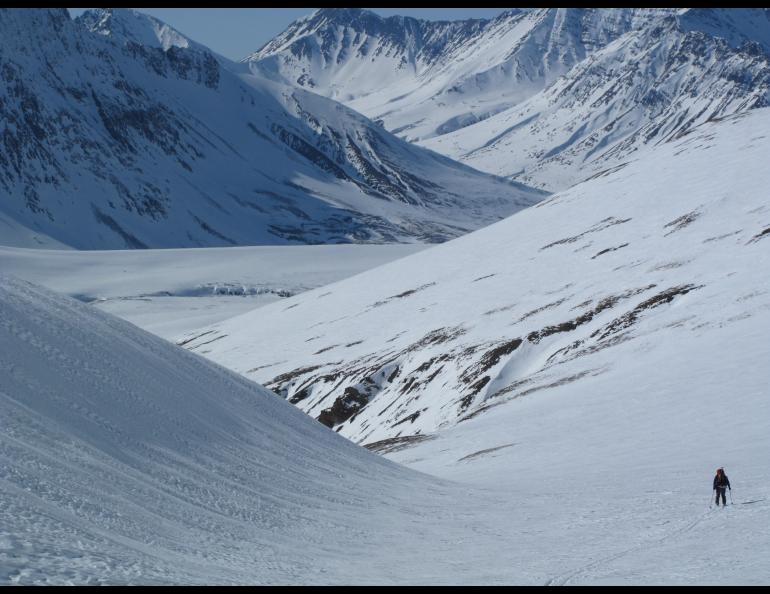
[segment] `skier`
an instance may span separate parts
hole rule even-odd
[[[713,488],[716,493],[716,505],[719,506],[719,500],[721,495],[723,506],[726,506],[726,498],[725,493],[727,488],[731,489],[729,480],[723,468],[718,468],[713,481]]]

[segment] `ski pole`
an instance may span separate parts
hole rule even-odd
[[[731,487],[729,490],[730,495],[731,505],[734,505],[731,491]]]

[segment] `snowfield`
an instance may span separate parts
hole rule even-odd
[[[468,490],[407,470],[350,443],[259,386],[113,317],[78,302],[4,275],[0,280],[0,419],[0,580],[5,584],[307,583],[475,581],[491,570],[491,559],[473,567],[496,540],[492,527],[480,525]]]
[[[653,154],[579,185],[498,224],[377,269],[193,332],[183,340],[189,349],[205,343],[208,357],[281,393],[316,418],[331,408],[330,424],[355,441],[364,443],[442,428],[558,382],[579,384],[603,374],[622,378],[629,352],[663,349],[670,353],[688,353],[690,342],[712,341],[709,332],[752,318],[752,326],[769,314],[770,292],[759,270],[767,270],[770,221],[766,187],[770,187],[770,173],[763,165],[770,148],[770,110],[765,109],[710,125],[657,149]],[[268,346],[254,334],[255,327],[281,339]],[[755,371],[765,380],[768,370],[759,365]]]
[[[0,344],[3,354],[0,381],[0,580],[7,584],[367,584],[766,583],[770,478],[766,465],[767,436],[756,392],[745,391],[732,398],[729,416],[716,392],[689,399],[645,379],[644,385],[662,389],[656,394],[634,392],[623,398],[600,389],[582,394],[552,394],[504,409],[493,425],[474,420],[416,448],[390,454],[402,462],[455,478],[452,483],[399,467],[352,444],[253,383],[84,304],[9,277],[0,277]],[[727,465],[739,505],[709,510],[705,497],[714,457]],[[746,363],[735,351],[724,363]],[[678,425],[684,415],[695,422]]]
[[[201,326],[221,321],[264,305],[347,277],[424,249],[422,244],[381,245],[261,246],[252,247],[167,250],[62,251],[21,249],[0,246],[0,271],[44,286],[114,314],[166,339],[172,340]]]

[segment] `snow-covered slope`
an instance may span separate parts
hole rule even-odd
[[[768,503],[766,378],[760,375],[768,355],[760,309],[752,317],[716,325],[706,340],[688,344],[694,365],[683,367],[668,349],[654,349],[623,368],[629,375],[621,391],[610,373],[561,386],[472,419],[406,450],[392,443],[387,456],[476,486],[449,485],[393,466],[360,450],[253,384],[87,306],[4,276],[0,281],[0,469],[0,582],[9,584],[300,583],[560,584],[567,583],[767,583]],[[728,467],[736,506],[709,511],[705,497],[715,463]],[[733,391],[724,392],[727,369]]]
[[[757,330],[770,324],[770,295],[765,278],[770,242],[769,169],[764,165],[770,150],[770,110],[764,109],[697,128],[679,139],[660,146],[644,158],[579,185],[489,228],[355,277],[195,332],[184,343],[195,350],[204,342],[207,356],[266,385],[356,442],[367,443],[436,431],[510,406],[519,399],[554,398],[556,387],[571,385],[567,393],[578,394],[599,382],[614,389],[614,396],[622,400],[630,370],[646,366],[652,372],[660,359],[669,358],[681,376],[669,387],[673,393],[683,391],[728,394],[748,391],[766,407],[768,344]],[[725,367],[724,348],[746,362],[739,375]],[[268,347],[253,336],[256,330],[281,337]],[[705,365],[723,375],[697,373]]]
[[[490,555],[496,534],[470,506],[468,489],[455,487],[399,467],[350,443],[255,384],[91,307],[3,275],[0,285],[0,584],[308,583],[471,582],[492,574]]]
[[[422,244],[378,245],[256,246],[252,247],[151,250],[65,251],[0,247],[0,271],[70,296],[116,315],[166,339],[172,340],[191,330],[247,312],[265,304],[334,282],[424,249]]]
[[[12,218],[0,211],[0,237],[2,241],[1,245],[7,245],[16,246],[22,248],[47,249],[67,249],[67,246],[38,231],[35,231],[19,223],[16,219]]]
[[[149,15],[130,9],[91,9],[84,12],[77,20],[89,30],[95,33],[111,38],[121,45],[136,44],[148,47],[153,47],[168,51],[171,47],[182,48],[190,48],[200,51],[214,53],[206,47],[191,40],[169,25]]]
[[[332,101],[223,66],[223,60],[149,19],[92,13],[79,21],[71,21],[65,9],[0,10],[0,100],[2,107],[0,146],[0,212],[21,227],[77,248],[168,247],[221,246],[251,244],[410,241],[440,241],[491,222],[539,199],[539,194],[470,169],[441,156],[400,141],[360,115]],[[0,244],[11,240],[0,234]]]
[[[770,291],[766,279],[770,264],[770,171],[763,165],[770,150],[770,109],[705,124],[620,169],[596,177],[495,225],[378,269],[202,330],[211,333],[186,345],[271,387],[340,432],[405,465],[495,492],[496,505],[473,501],[498,527],[497,568],[514,568],[513,584],[766,584],[770,578],[766,555],[770,542],[770,474],[767,467],[770,361]],[[733,507],[712,508],[711,478],[717,466],[724,466],[731,480]],[[268,348],[251,337],[258,331],[278,337]],[[498,558],[513,549],[513,562]]]
[[[321,9],[294,23],[280,35],[244,60],[255,72],[341,101],[372,118],[383,122],[386,128],[410,140],[428,139],[473,124],[526,99],[549,85],[592,51],[628,31],[660,17],[665,11],[653,9],[569,9],[510,10],[493,20],[477,20],[437,22],[404,17],[383,18],[369,11],[358,9]]]
[[[637,156],[639,151],[680,135],[706,121],[770,104],[770,11],[763,9],[716,11],[709,9],[691,9],[628,33],[585,58],[552,85],[523,102],[476,125],[429,141],[423,144],[483,170],[554,190],[562,189]]]

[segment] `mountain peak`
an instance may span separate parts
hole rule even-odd
[[[319,8],[311,14],[311,18],[325,18],[333,20],[346,20],[358,18],[365,15],[370,17],[381,18],[381,17],[372,11],[360,8]]]
[[[383,24],[404,24],[405,22],[426,24],[435,23],[458,22],[463,22],[466,20],[454,21],[436,21],[417,18],[405,15],[395,15],[387,17],[382,16],[368,9],[356,8],[322,8],[317,10],[307,18],[315,22],[332,23],[342,25],[354,26],[358,24],[363,26],[374,23]],[[477,21],[485,21],[488,19],[466,19]]]
[[[194,48],[209,51],[197,44],[172,27],[156,18],[132,9],[120,8],[97,9],[89,9],[75,20],[90,31],[97,34],[112,38],[120,44],[132,42],[143,46],[160,48],[166,51],[172,47],[188,49]]]

